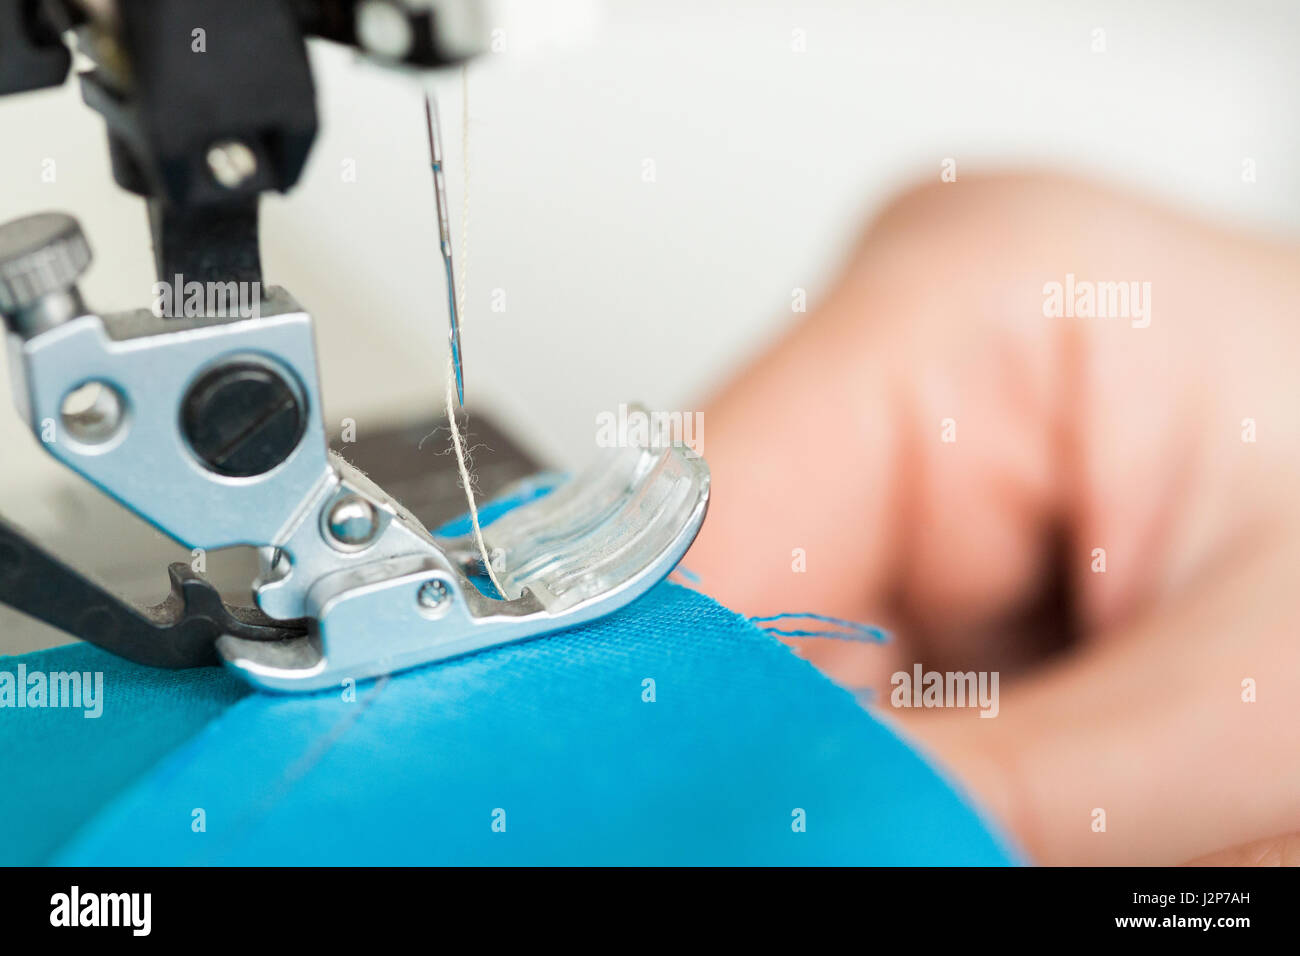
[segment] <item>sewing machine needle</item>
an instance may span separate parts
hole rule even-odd
[[[464,385],[460,333],[451,239],[443,167],[440,120],[435,99],[427,91],[424,98],[430,157],[438,218],[441,251],[445,266],[450,326],[449,337],[459,405],[464,406]]]

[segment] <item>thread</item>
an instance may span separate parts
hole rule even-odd
[[[456,457],[462,486],[465,492],[471,523],[472,534],[487,576],[501,597],[507,597],[505,590],[496,574],[486,548],[476,504],[468,452],[456,418],[455,370],[449,342],[446,382],[445,402],[453,449]],[[462,239],[458,262],[457,312],[464,323],[468,268],[469,196],[469,110],[467,68],[462,65],[461,76],[462,100],[462,199],[461,229]]]
[[[826,615],[811,613],[784,613],[775,615],[750,617],[749,621],[759,626],[767,633],[783,637],[817,637],[871,643],[881,643],[889,640],[888,632],[873,626]],[[784,621],[811,621],[833,625],[835,628],[781,628],[770,625]]]
[[[471,532],[487,575],[500,596],[505,597],[506,593],[496,574],[487,552],[478,513],[465,443],[456,418],[454,376],[454,367],[449,354],[447,365],[446,408],[453,448],[456,456],[462,486],[465,490],[471,523]]]

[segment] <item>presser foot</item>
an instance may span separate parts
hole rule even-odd
[[[217,652],[226,667],[259,689],[282,692],[312,691],[386,674],[505,644],[554,633],[605,617],[630,603],[671,572],[699,533],[710,495],[707,464],[687,447],[672,445],[663,448],[633,447],[607,450],[600,462],[542,498],[516,508],[483,529],[486,550],[504,594],[479,582],[481,566],[470,538],[432,538],[435,548],[361,565],[320,577],[307,592],[305,610],[310,633],[276,642],[258,642],[228,634],[217,640]]]
[[[583,624],[622,608],[668,574],[685,553],[703,521],[709,493],[709,469],[694,451],[660,433],[638,433],[632,444],[605,450],[599,463],[549,495],[517,508],[485,529],[486,553],[501,592],[476,585],[475,541],[433,536],[415,515],[327,445],[312,319],[282,288],[260,290],[232,313],[229,289],[210,290],[222,304],[175,317],[150,308],[102,315],[87,308],[75,284],[90,262],[89,247],[73,217],[45,212],[0,226],[0,299],[17,407],[49,454],[192,551],[243,545],[257,548],[263,563],[253,588],[258,614],[222,611],[218,597],[184,581],[176,612],[122,618],[142,636],[116,642],[104,621],[75,613],[83,602],[21,591],[14,597],[27,611],[123,653],[168,666],[192,666],[206,662],[215,630],[217,658],[251,685],[268,690],[309,692]],[[28,550],[0,550],[0,575],[17,575]]]

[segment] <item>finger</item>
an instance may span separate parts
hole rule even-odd
[[[1083,622],[1095,628],[1112,624],[1154,597],[1176,593],[1242,526],[1275,508],[1288,483],[1261,477],[1264,461],[1289,443],[1295,459],[1295,410],[1268,392],[1276,359],[1286,304],[1297,299],[1279,250],[1242,242],[1125,197],[1067,182],[1005,178],[919,191],[896,203],[872,229],[862,251],[819,313],[765,355],[706,410],[715,483],[711,518],[690,560],[717,596],[741,610],[763,613],[807,607],[891,624],[926,644],[938,662],[955,648],[988,650],[984,664],[1012,667],[1014,646],[990,638],[1015,633],[1013,621],[1053,591],[1053,558],[1063,541]],[[1167,296],[1162,318],[1141,329],[1128,322],[1044,317],[1042,282],[1078,271],[1081,275],[1146,277]],[[1224,334],[1218,284],[1226,278],[1245,295],[1256,334],[1236,344]],[[1271,451],[1260,455],[1240,440],[1235,417],[1244,407],[1270,419]]]
[[[1300,866],[1300,832],[1269,838],[1214,853],[1188,862],[1189,866]]]
[[[705,410],[710,432],[708,455],[714,479],[710,518],[689,560],[714,594],[733,606],[756,614],[805,607],[847,616],[867,614],[889,625],[896,596],[922,582],[927,593],[908,607],[945,621],[952,613],[982,615],[1020,597],[1040,563],[1039,525],[1050,493],[1043,397],[999,387],[1007,347],[1044,383],[1053,377],[1043,354],[1045,337],[1010,339],[951,330],[971,320],[970,299],[957,282],[934,283],[935,257],[962,273],[974,248],[951,238],[924,198],[906,198],[871,230],[863,250],[817,313],[769,350]],[[953,482],[962,485],[956,502],[947,494]],[[924,544],[940,536],[943,548]]]
[[[856,319],[857,301],[843,291],[832,297],[814,321],[782,339],[705,410],[712,485],[709,519],[686,561],[710,592],[731,607],[753,614],[776,613],[803,608],[853,618],[880,604],[897,519],[897,430],[888,378],[869,354],[860,354],[839,342],[839,327]]]
[[[1300,751],[1300,723],[1293,715],[1300,696],[1300,603],[1293,593],[1300,557],[1294,527],[1274,529],[1267,542],[1251,541],[1205,577],[1197,594],[1156,611],[1121,634],[1087,648],[1076,658],[1002,695],[997,716],[987,720],[954,711],[882,711],[968,785],[978,800],[1015,835],[1037,863],[1173,864],[1300,829],[1300,763],[1289,758]]]

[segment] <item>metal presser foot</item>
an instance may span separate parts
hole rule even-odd
[[[552,633],[603,617],[630,603],[671,572],[694,539],[703,521],[710,486],[707,465],[677,446],[659,450],[634,447],[614,450],[603,461],[543,498],[518,508],[484,529],[484,538],[506,595],[492,598],[470,580],[480,566],[469,539],[430,539],[430,548],[324,574],[309,587],[303,610],[316,625],[306,637],[264,643],[231,635],[218,638],[217,649],[224,662],[258,687],[281,691],[332,686],[347,678],[367,678],[501,644]]]
[[[256,688],[310,692],[584,624],[626,606],[672,571],[703,524],[709,493],[709,469],[690,449],[651,438],[645,446],[605,449],[596,465],[546,496],[512,511],[483,529],[488,552],[505,593],[497,596],[475,585],[479,562],[468,540],[435,537],[400,504],[326,446],[311,319],[283,290],[270,289],[260,301],[258,317],[163,319],[146,310],[101,316],[85,309],[74,283],[91,258],[77,223],[65,214],[40,214],[0,227],[0,310],[5,316],[18,407],[49,453],[189,548],[213,549],[242,544],[260,547],[262,572],[252,586],[258,609],[231,609],[228,617],[205,599],[156,618],[166,625],[147,629],[126,612],[120,618],[137,633],[124,642],[113,627],[86,634],[75,614],[52,614],[59,602],[45,594],[46,620],[126,656],[165,666],[191,666],[217,659]],[[162,646],[184,631],[184,654]],[[37,614],[7,591],[0,598]]]

